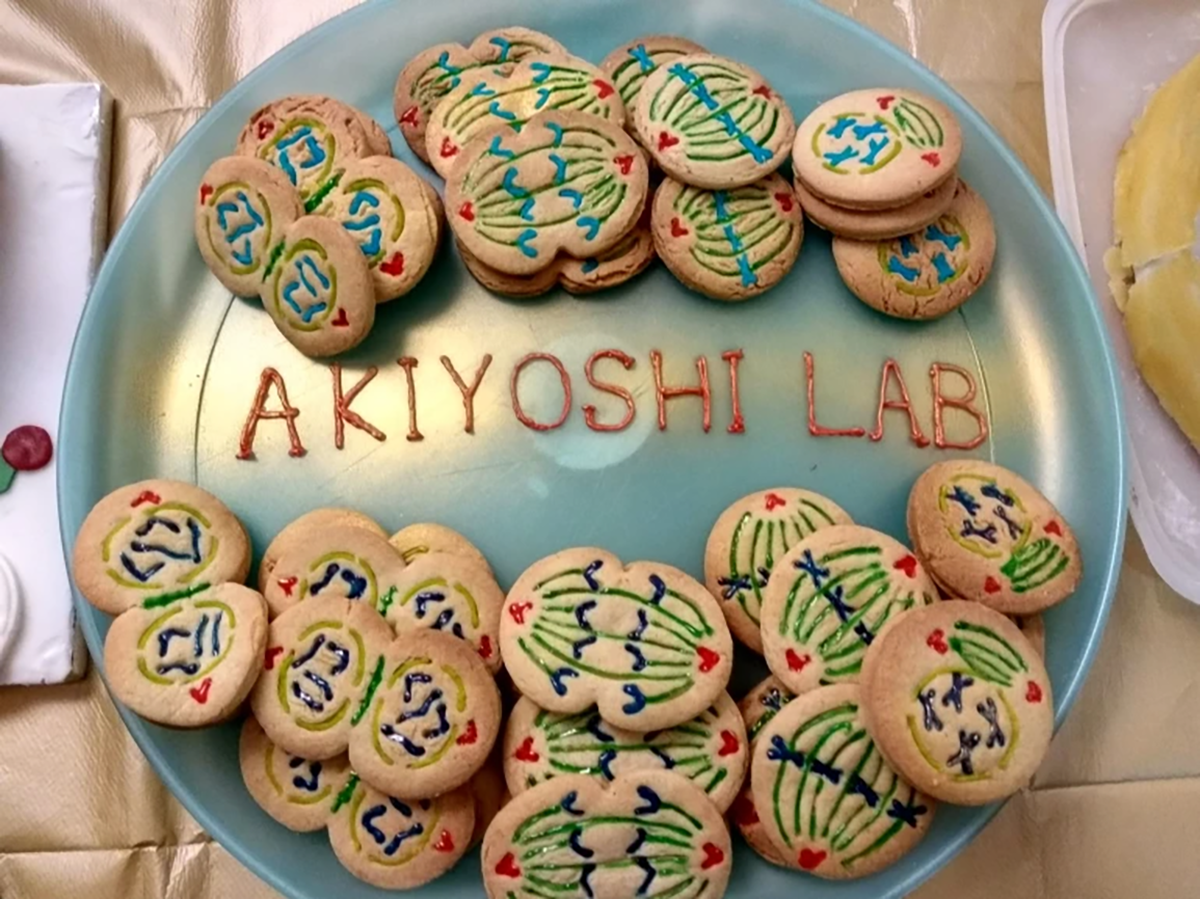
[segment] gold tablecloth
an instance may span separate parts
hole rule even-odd
[[[1179,898],[1200,892],[1200,818],[1191,802],[1200,799],[1200,682],[1193,659],[1200,644],[1200,610],[1173,593],[1154,573],[1132,528],[1118,595],[1095,668],[1032,789],[1014,799],[972,846],[916,894],[922,899],[1077,897]],[[81,683],[61,687],[0,689],[0,898],[57,899],[72,896],[159,899],[265,899],[276,895],[209,839],[163,787],[124,730],[95,671]],[[104,83],[116,99],[110,221],[114,231],[155,167],[208,106],[250,69],[305,31],[354,4],[346,0],[0,0],[0,83],[90,79]],[[1044,0],[830,0],[830,5],[877,30],[944,76],[989,119],[1049,191],[1050,182],[1042,102],[1040,28]]]

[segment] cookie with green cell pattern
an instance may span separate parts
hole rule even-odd
[[[751,779],[748,775],[730,811],[730,818],[738,828],[744,840],[760,857],[778,866],[795,869],[799,867],[797,861],[780,853],[769,837],[752,795]],[[771,720],[794,697],[774,675],[769,675],[742,698],[737,704],[746,727],[751,757],[753,757],[756,738]]]
[[[454,235],[469,254],[491,269],[525,278],[550,268],[560,255],[584,260],[598,256],[620,242],[638,222],[648,195],[648,167],[644,155],[630,136],[619,126],[582,112],[545,112],[526,122],[519,133],[504,125],[483,132],[464,148],[446,187],[446,207]]]
[[[381,536],[387,535],[379,524],[365,514],[352,509],[335,507],[323,507],[311,510],[288,523],[271,541],[263,552],[259,565],[257,580],[259,592],[266,595],[272,571],[282,555],[304,543],[310,528],[320,529],[337,526],[357,527],[372,531]]]
[[[795,131],[794,118],[785,100],[756,70],[733,60],[709,54],[694,54],[674,59],[646,76],[630,116],[640,141],[667,174],[680,182],[710,189],[727,189],[755,183],[780,167],[786,159]]]
[[[871,739],[864,725],[860,688],[852,683],[818,688],[791,701],[763,728],[755,745],[751,772],[751,792],[767,836],[788,864],[827,879],[861,878],[891,865],[917,845],[931,826],[937,802],[914,788],[896,773]]]
[[[837,525],[823,528],[796,543],[775,565],[762,597],[761,622],[764,656],[772,672],[797,695],[825,684],[858,681],[863,657],[884,626],[903,613],[938,600],[938,589],[914,554],[906,547],[886,534],[859,525]]]
[[[1045,756],[1052,735],[1054,719],[1051,685],[1040,655],[1018,627],[1007,617],[978,602],[949,600],[911,611],[886,629],[867,652],[860,683],[865,725],[870,735],[898,773],[921,791],[943,801],[961,805],[983,805],[1002,799],[1027,786]]]
[[[431,552],[444,553],[465,557],[490,570],[490,565],[482,553],[467,537],[448,527],[436,523],[418,522],[406,526],[393,534],[388,540],[396,550],[400,552],[406,563],[410,563],[423,554]]]
[[[507,75],[486,68],[473,73],[439,100],[430,118],[426,133],[426,150],[430,164],[445,179],[457,165],[467,144],[480,134],[498,125],[507,127],[510,134],[519,134],[526,122],[539,112],[572,111],[593,116],[621,128],[626,124],[626,110],[616,89],[601,70],[585,60],[562,52],[526,57]]]
[[[430,162],[425,136],[429,120],[437,104],[444,95],[486,69],[501,76],[510,73],[517,63],[528,56],[550,53],[567,54],[566,48],[547,35],[523,27],[508,27],[482,33],[467,47],[457,43],[444,43],[427,48],[410,60],[399,74],[393,94],[393,109],[402,134],[412,151],[425,162]]]
[[[660,67],[682,56],[707,52],[703,46],[684,38],[666,35],[646,35],[634,39],[613,50],[600,64],[600,68],[611,78],[628,110],[632,111],[636,99],[648,76]]]
[[[794,545],[821,528],[841,524],[852,524],[852,518],[839,506],[822,495],[800,488],[778,487],[749,494],[733,503],[723,511],[710,532],[705,551],[705,585],[718,598],[733,635],[745,645],[757,652],[762,652],[760,617],[763,594],[777,561],[785,556]]]

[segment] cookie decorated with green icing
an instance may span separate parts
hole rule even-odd
[[[237,712],[258,677],[267,634],[266,607],[259,593],[234,582],[214,585],[202,584],[183,592],[152,597],[116,616],[105,638],[104,657],[106,680],[115,698],[145,719],[173,727],[187,728],[203,726],[225,720]]]
[[[731,810],[731,818],[746,842],[759,856],[777,866],[798,869],[799,865],[795,858],[783,855],[770,839],[752,794],[750,778],[747,777]],[[793,696],[779,680],[771,675],[758,684],[737,703],[748,734],[751,759],[754,752],[755,741],[758,735]]]
[[[982,460],[958,460],[931,465],[917,480],[908,499],[908,527],[914,548],[936,581],[952,596],[978,601],[1006,614],[1030,614],[1047,608],[1074,594],[1082,576],[1082,561],[1075,535],[1061,514],[1039,490],[1012,471]]]
[[[491,674],[495,676],[502,664],[499,643],[499,623],[505,595],[487,566],[468,556],[439,552],[418,554],[398,575],[391,587],[381,598],[378,607],[397,634],[412,633],[430,630],[447,633],[471,644]]]
[[[199,188],[195,208],[194,222],[197,244],[207,266],[226,288],[241,296],[257,296],[271,252],[283,231],[303,214],[303,205],[297,190],[280,170],[260,160],[244,156],[220,158],[206,171]]]
[[[309,832],[325,829],[338,796],[352,776],[347,755],[319,761],[292,755],[274,745],[253,716],[247,718],[242,728],[239,743],[239,761],[245,785],[252,798],[272,818],[295,832]]]
[[[299,603],[316,597],[335,596],[363,603],[381,612],[398,598],[401,590],[400,582],[405,566],[403,559],[380,533],[354,525],[339,524],[324,526],[309,525],[295,533],[294,542],[280,555],[267,581],[264,595],[273,618]]]
[[[265,308],[284,337],[307,357],[327,357],[349,350],[364,340],[374,324],[376,302],[374,281],[368,263],[355,239],[336,221],[319,216],[305,216],[288,227],[273,250],[259,293]]]
[[[364,127],[362,113],[345,103],[323,95],[292,95],[266,104],[254,113],[239,135],[236,154],[258,158],[281,170],[306,202],[327,192],[348,161],[378,152],[373,145],[379,138]]]
[[[389,538],[389,542],[402,556],[406,563],[411,563],[422,554],[433,552],[465,557],[489,569],[490,565],[477,547],[467,538],[451,528],[435,523],[422,522],[409,525],[396,532]]]
[[[722,693],[716,703],[691,721],[649,734],[633,733],[605,723],[593,707],[580,713],[562,714],[542,710],[530,699],[522,696],[508,718],[503,749],[505,776],[514,797],[546,780],[568,774],[586,774],[605,784],[621,775],[644,770],[668,770],[684,776],[700,787],[722,813],[729,808],[742,784],[748,765],[748,746],[740,712],[728,694]]]
[[[627,564],[602,549],[586,547],[565,550],[534,563],[520,576],[507,595],[500,636],[505,665],[517,688],[541,707],[559,713],[581,713],[595,704],[603,721],[631,731],[644,733],[678,725],[695,717],[716,702],[728,682],[732,665],[732,639],[717,602],[702,585],[680,570],[661,563],[644,561]]]
[[[335,811],[328,824],[328,835],[333,852],[341,864],[357,878],[385,890],[408,890],[421,886],[441,876],[455,866],[470,846],[475,819],[475,806],[468,788],[463,787],[433,799],[409,801],[389,796],[356,777],[338,798]]]
[[[457,43],[444,43],[427,48],[408,62],[398,77],[394,92],[394,112],[402,134],[412,151],[425,162],[430,161],[425,138],[428,123],[438,102],[448,93],[486,69],[502,76],[511,72],[516,63],[528,56],[546,54],[568,54],[567,49],[552,38],[535,30],[519,27],[509,27],[481,33],[467,48]]]
[[[763,594],[777,561],[785,556],[793,546],[821,528],[852,523],[851,517],[838,505],[820,494],[799,488],[779,487],[753,493],[738,500],[724,510],[710,531],[705,552],[705,585],[719,601],[733,635],[745,645],[757,652],[762,652],[760,621]]]
[[[194,485],[165,479],[151,479],[120,487],[101,499],[91,510],[79,530],[73,552],[73,577],[79,592],[97,609],[115,615],[151,599],[165,601],[166,596],[185,595],[203,585],[245,581],[250,566],[250,540],[238,519],[216,496]]]
[[[334,507],[324,507],[309,511],[290,522],[275,536],[264,551],[259,566],[257,578],[259,592],[265,595],[268,589],[271,574],[280,557],[305,542],[305,534],[310,529],[320,530],[331,527],[350,526],[372,531],[381,536],[387,535],[380,525],[368,516],[356,510]]]
[[[844,684],[818,688],[792,700],[764,727],[756,743],[751,767],[751,790],[766,833],[781,856],[801,869],[827,879],[860,878],[893,864],[918,844],[932,824],[936,803],[897,775],[868,734],[862,716],[863,699],[858,684]]]
[[[417,799],[441,795],[466,783],[484,764],[499,734],[501,719],[500,696],[492,676],[470,644],[447,634],[423,630],[402,633],[385,649],[383,676],[359,727],[349,734],[349,756],[354,769],[368,782],[392,796]]]
[[[982,805],[1005,798],[1029,783],[1044,757],[1052,735],[1054,714],[1050,681],[1038,652],[1009,619],[980,603],[950,599],[903,615],[871,646],[863,666],[861,687],[866,726],[871,736],[899,775],[922,791],[951,804]]]
[[[518,134],[528,120],[538,113],[554,111],[572,111],[596,117],[622,129],[626,121],[626,110],[615,88],[602,71],[587,61],[564,53],[553,53],[526,57],[508,75],[484,68],[445,94],[433,111],[426,133],[426,150],[431,166],[446,179],[459,162],[466,145],[476,137],[498,126],[507,126],[509,134]]]
[[[707,53],[679,57],[647,75],[630,116],[640,141],[669,176],[683,183],[710,189],[727,189],[751,184],[774,172],[785,161],[796,130],[789,106],[759,72],[739,62]]]
[[[796,132],[792,155],[795,174],[815,194],[833,204],[854,209],[885,209],[908,204],[954,175],[962,151],[962,133],[954,115],[942,102],[907,89],[879,88],[852,91],[822,103],[802,121]]]
[[[982,198],[959,179],[949,208],[932,223],[914,232],[888,240],[866,241],[836,237],[833,242],[834,257],[839,273],[849,289],[866,304],[885,314],[904,319],[927,319],[939,317],[959,307],[974,295],[990,275],[996,250],[996,235],[991,216]]]
[[[669,63],[682,56],[707,52],[703,46],[684,38],[666,35],[646,35],[632,40],[615,49],[601,62],[600,67],[613,81],[627,109],[632,110],[637,97],[647,77],[661,66]]]
[[[796,695],[829,683],[858,682],[864,654],[885,625],[899,615],[938,600],[938,589],[912,551],[884,533],[856,525],[838,525],[820,529],[797,543],[777,562],[762,597],[761,620],[764,656],[772,672]]]
[[[528,276],[552,266],[559,254],[580,259],[592,258],[619,243],[640,219],[648,193],[648,164],[634,140],[618,125],[581,112],[560,111],[544,113],[525,123],[518,134],[505,125],[484,132],[464,148],[446,186],[446,207],[455,236],[471,255],[490,267],[511,275]]]
[[[718,300],[740,300],[759,295],[777,284],[791,270],[798,256],[803,238],[803,215],[790,184],[778,174],[771,174],[755,183],[730,189],[705,190],[666,177],[653,196],[652,229],[656,251],[673,274],[690,288]]]
[[[347,751],[352,730],[361,724],[384,677],[384,652],[394,635],[381,615],[365,603],[334,596],[319,596],[293,606],[271,622],[265,652],[259,656],[262,671],[251,695],[253,713],[273,743],[296,756],[318,760],[332,758]]]
[[[589,899],[596,896],[722,897],[733,864],[730,837],[720,813],[699,787],[669,771],[639,771],[621,775],[606,787],[587,775],[570,774],[547,781],[515,797],[496,817],[485,836],[482,852],[483,883],[490,899],[545,896],[546,883],[554,884],[554,895],[563,899]]]
[[[952,177],[910,203],[890,209],[874,210],[859,210],[840,207],[827,202],[808,189],[801,179],[795,179],[793,186],[807,218],[820,227],[838,236],[855,241],[882,241],[913,234],[935,223],[948,209],[956,193],[959,179]]]
[[[370,269],[377,302],[386,302],[408,293],[424,277],[433,261],[438,244],[439,228],[427,199],[425,182],[405,164],[388,156],[375,156],[349,162],[333,188],[326,194],[317,212],[340,223],[356,241]]]

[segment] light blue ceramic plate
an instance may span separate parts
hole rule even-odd
[[[306,509],[327,504],[357,505],[392,529],[417,520],[440,520],[476,540],[506,586],[531,561],[571,544],[602,544],[626,558],[658,558],[700,575],[706,531],[727,503],[752,490],[795,483],[828,493],[862,522],[903,537],[905,496],[919,470],[951,453],[910,443],[903,414],[889,411],[883,440],[812,437],[807,430],[802,353],[814,354],[818,416],[824,425],[873,427],[881,366],[891,356],[902,366],[924,432],[932,437],[930,364],[951,362],[974,372],[992,435],[976,452],[1017,470],[1044,489],[1075,526],[1087,564],[1080,593],[1047,616],[1047,654],[1061,722],[1096,650],[1116,581],[1125,524],[1123,441],[1111,353],[1085,274],[1033,180],[980,117],[935,77],[881,39],[815,4],[790,0],[601,1],[499,0],[484,10],[470,0],[431,3],[368,3],[323,26],[279,53],[227,94],[182,141],[142,195],[109,252],[82,320],[65,394],[58,467],[66,546],[93,502],[117,485],[157,474],[193,480],[221,496],[247,524],[259,550],[284,523]],[[795,271],[769,295],[742,305],[722,305],[687,293],[660,267],[621,289],[582,301],[561,294],[526,304],[498,300],[476,286],[449,247],[415,295],[382,309],[371,338],[345,360],[347,388],[368,364],[381,368],[354,408],[389,434],[383,444],[350,427],[344,451],[334,449],[330,370],[302,358],[283,341],[261,310],[220,290],[195,249],[190,222],[193,192],[210,161],[231,151],[240,126],[259,104],[287,93],[323,91],[358,105],[391,126],[394,146],[411,161],[391,117],[392,85],[403,62],[427,45],[518,22],[548,32],[593,62],[638,33],[676,33],[755,65],[789,101],[799,120],[823,98],[852,88],[884,84],[916,87],[946,101],[961,118],[967,143],[961,172],[991,204],[1001,246],[992,279],[962,312],[932,324],[908,325],[878,316],[853,299],[837,278],[827,237],[810,231]],[[377,894],[342,871],[321,833],[296,837],[270,821],[245,793],[238,770],[234,724],[198,733],[170,732],[126,714],[126,724],[161,776],[205,828],[253,870],[290,897],[357,897]],[[870,897],[901,896],[935,871],[981,828],[996,809],[942,809],[921,846],[891,870],[857,883],[833,884],[772,868],[740,846],[729,895]],[[513,416],[508,383],[515,361],[532,350],[559,354],[571,375],[574,394],[570,423],[552,434],[527,431]],[[308,455],[289,459],[280,422],[262,424],[253,463],[235,459],[239,433],[264,365],[284,375]],[[636,395],[637,417],[621,434],[593,433],[584,426],[581,406],[596,403],[602,418],[618,418],[623,406],[587,386],[582,362],[601,347],[619,347],[638,361],[618,378]],[[694,382],[696,356],[707,356],[714,397],[712,431],[703,433],[698,399],[672,401],[667,432],[658,431],[649,353],[663,351],[668,383]],[[468,375],[486,352],[495,358],[477,396],[475,435],[464,434],[460,397],[438,359],[446,354]],[[562,402],[558,378],[535,365],[521,385],[528,411],[552,420]],[[483,894],[475,855],[421,893],[427,897]],[[730,379],[721,352],[740,348],[745,434],[730,434]],[[409,442],[401,355],[415,356],[420,442]],[[99,659],[108,618],[79,603],[92,655]],[[761,662],[743,658],[736,681],[744,685],[761,675]],[[950,409],[948,435],[963,440],[972,423]]]

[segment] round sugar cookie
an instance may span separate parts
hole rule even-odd
[[[543,708],[560,713],[580,713],[595,704],[604,722],[642,734],[684,723],[715,703],[727,685],[732,667],[732,639],[716,599],[686,573],[663,563],[644,561],[624,565],[616,556],[595,547],[562,550],[531,565],[510,589],[501,619],[501,646],[506,668],[518,690]]]
[[[114,616],[149,599],[192,592],[207,584],[245,581],[249,569],[251,549],[249,538],[236,516],[217,497],[189,483],[153,478],[118,488],[97,502],[79,529],[73,552],[73,576],[80,593],[95,607]]]
[[[239,741],[239,761],[244,782],[252,798],[272,819],[297,832],[309,832],[324,829],[331,815],[338,796],[352,776],[347,755],[321,761],[305,759],[288,753],[273,744],[255,718],[250,715],[243,724]]]
[[[351,731],[348,748],[353,768],[368,782],[392,796],[416,799],[442,795],[466,783],[484,764],[499,734],[501,719],[500,695],[491,675],[470,644],[446,634],[426,630],[401,634],[385,649],[383,677],[362,720],[362,726]]]
[[[954,116],[943,103],[905,88],[860,89],[832,98],[819,106],[797,127],[792,154],[794,173],[814,193],[829,203],[853,209],[886,209],[908,204],[954,175],[962,150],[962,133]]]
[[[719,600],[732,634],[743,644],[757,652],[762,653],[760,618],[763,593],[775,564],[799,541],[823,527],[852,523],[851,517],[841,507],[819,494],[799,488],[778,487],[749,494],[734,502],[723,511],[710,532],[705,551],[705,586]]]
[[[461,242],[456,240],[456,246],[467,270],[478,283],[488,290],[509,298],[522,299],[541,296],[557,286],[560,272],[557,261],[544,269],[529,275],[518,276],[505,273],[490,267],[473,255]]]
[[[298,544],[303,542],[303,536],[310,528],[319,531],[332,527],[343,526],[357,527],[374,532],[381,536],[386,536],[386,532],[370,517],[355,510],[335,507],[326,507],[312,510],[289,522],[272,540],[263,553],[259,566],[257,580],[259,592],[266,594],[270,576],[280,557]]]
[[[651,222],[656,252],[674,275],[688,287],[714,299],[741,300],[756,296],[776,285],[791,270],[799,254],[803,236],[803,214],[791,186],[782,176],[773,173],[750,185],[728,189],[707,190],[684,184],[668,176],[655,192]]]
[[[637,97],[649,74],[684,55],[708,53],[703,46],[684,38],[666,35],[646,35],[634,39],[618,47],[602,60],[600,67],[613,82],[627,109],[632,111]]]
[[[258,159],[244,156],[232,156],[216,160],[205,173],[198,191],[194,220],[197,245],[208,267],[224,286],[239,296],[254,296],[258,294],[271,251],[287,227],[303,215],[303,206],[298,191],[280,170]]]
[[[751,791],[767,835],[781,856],[799,868],[826,879],[862,878],[891,865],[921,842],[932,822],[937,803],[898,777],[868,735],[863,722],[863,697],[856,683],[820,687],[792,700],[763,728],[756,743],[751,767]]]
[[[714,705],[686,723],[647,735],[627,731],[605,723],[594,707],[579,713],[562,714],[545,711],[527,697],[522,697],[511,712],[506,727],[503,751],[505,778],[514,797],[542,782],[569,772],[589,774],[604,785],[620,775],[643,770],[669,770],[684,776],[701,788],[721,812],[726,811],[734,800],[748,770],[748,744],[741,714],[729,695],[723,692]]]
[[[974,295],[990,274],[996,250],[996,235],[991,216],[984,201],[964,182],[959,179],[949,208],[932,223],[915,232],[889,240],[867,241],[834,237],[833,252],[839,273],[849,289],[868,306],[893,317],[909,319],[929,319],[939,317],[959,307]]]
[[[491,570],[486,559],[473,543],[460,533],[448,527],[435,523],[421,522],[409,525],[399,530],[389,538],[389,542],[402,556],[406,563],[411,563],[420,555],[432,552],[463,556]]]
[[[408,890],[424,885],[453,868],[470,847],[475,818],[475,805],[467,786],[433,799],[408,801],[389,796],[356,777],[353,790],[330,819],[328,829],[330,844],[339,862],[357,878],[385,890]]]
[[[510,73],[484,68],[465,77],[438,102],[430,118],[426,133],[426,152],[430,164],[444,178],[449,179],[452,169],[460,165],[463,152],[468,143],[498,126],[507,126],[502,134],[517,135],[529,119],[541,112],[577,112],[592,117],[584,121],[603,120],[621,129],[626,125],[626,110],[615,88],[600,69],[583,59],[562,52],[525,57]],[[500,150],[500,159],[513,159]]]
[[[405,164],[388,156],[373,156],[348,162],[340,181],[326,196],[317,213],[339,222],[355,239],[371,271],[376,302],[387,302],[410,292],[430,269],[438,245],[439,229],[427,199],[425,182]]]
[[[366,134],[367,142],[367,149],[370,156],[381,157],[393,157],[390,139],[382,125],[368,114],[351,106]]]
[[[1031,615],[1015,616],[1010,616],[1018,628],[1029,641],[1044,663],[1046,657],[1045,646],[1045,628],[1043,616],[1035,613]]]
[[[295,756],[317,760],[330,759],[347,751],[351,731],[359,726],[384,675],[383,652],[394,636],[384,619],[368,604],[333,596],[318,596],[292,607],[271,622],[261,672],[250,698],[253,713],[273,743]]]
[[[762,858],[777,866],[796,869],[800,866],[792,856],[784,856],[775,846],[769,837],[754,800],[748,775],[730,812],[731,819],[738,828],[747,844]],[[737,703],[746,728],[751,758],[754,752],[755,741],[759,733],[793,696],[778,679],[771,675],[758,684]]]
[[[662,169],[677,181],[714,191],[752,184],[773,172],[786,160],[795,132],[794,118],[785,101],[756,70],[728,58],[702,53],[680,57],[650,73],[641,88],[630,116],[639,139]]]
[[[336,355],[354,347],[366,337],[374,323],[376,302],[374,282],[366,260],[354,238],[336,221],[318,216],[304,216],[284,230],[282,243],[274,250],[259,292],[265,308],[284,337],[306,356],[319,358]]]
[[[797,543],[776,564],[762,597],[761,622],[764,656],[772,672],[796,695],[825,684],[858,681],[864,654],[887,622],[909,610],[938,600],[937,587],[910,550],[886,534],[859,525],[838,525],[820,529]]]
[[[909,496],[907,518],[914,549],[934,579],[952,596],[978,601],[1008,615],[1039,612],[1067,598],[1076,590],[1082,576],[1082,559],[1073,531],[1052,503],[1035,487],[1010,470],[982,460],[957,460],[934,464],[917,479]]]
[[[115,698],[145,719],[172,727],[193,728],[224,721],[238,711],[259,676],[267,634],[266,606],[258,592],[236,583],[222,583],[186,591],[183,595],[151,597],[117,615],[105,637],[104,658],[106,680]]]
[[[889,240],[912,234],[936,222],[948,209],[956,193],[958,178],[951,177],[910,203],[890,209],[870,210],[855,210],[832,205],[810,191],[800,179],[794,180],[793,187],[807,217],[820,227],[838,236],[857,241]]]
[[[462,789],[468,789],[473,798],[475,809],[475,822],[471,840],[471,847],[482,843],[487,827],[511,797],[506,784],[503,767],[498,753],[494,750],[482,767]]]
[[[509,27],[481,33],[467,48],[457,43],[445,43],[430,47],[413,57],[400,72],[394,90],[394,113],[403,136],[414,153],[425,162],[430,162],[425,136],[429,120],[437,104],[443,96],[485,67],[489,67],[501,76],[509,73],[518,61],[535,54],[568,54],[567,49],[549,36],[528,28]]]
[[[958,805],[980,805],[997,801],[1021,789],[1031,780],[1046,752],[1053,732],[1053,704],[1049,677],[1036,650],[1008,618],[977,602],[948,600],[901,615],[872,645],[863,664],[861,691],[866,728],[888,761],[905,780],[935,798]]]
[[[494,819],[485,836],[482,852],[484,886],[489,899],[537,894],[552,876],[556,895],[576,897],[597,896],[630,896],[654,872],[659,893],[689,883],[687,895],[718,899],[724,894],[733,860],[729,832],[718,810],[693,783],[669,771],[639,771],[621,775],[606,787],[586,775],[571,774],[547,781],[514,798]]]
[[[620,126],[577,111],[552,111],[526,121],[519,134],[504,126],[483,132],[461,151],[458,163],[447,180],[445,201],[454,235],[471,254],[486,265],[509,274],[527,276],[551,266],[559,254],[586,260],[616,245],[640,219],[648,193],[648,164],[634,141]]]

